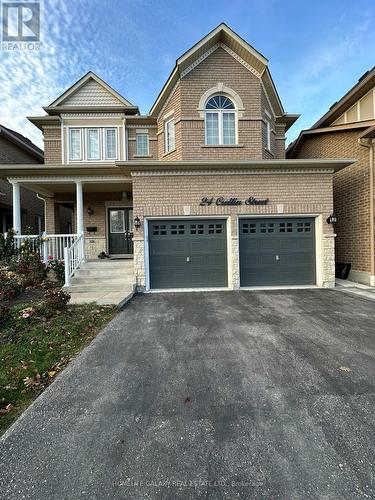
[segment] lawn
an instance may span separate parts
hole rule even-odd
[[[27,301],[23,304],[18,303],[11,308],[11,317],[0,328],[0,435],[9,427],[29,404],[47,387],[76,354],[82,350],[94,337],[115,315],[116,309],[110,306],[99,306],[94,304],[78,305],[69,305],[63,310],[52,315],[43,315],[37,310],[31,316],[21,311],[30,306],[34,306],[32,302]]]

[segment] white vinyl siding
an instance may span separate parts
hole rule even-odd
[[[69,156],[70,160],[74,160],[78,161],[82,160],[82,146],[81,129],[70,129],[69,132],[69,152],[70,152]]]
[[[148,134],[146,133],[137,133],[136,136],[136,155],[139,156],[147,156],[149,155],[149,151]]]
[[[164,130],[165,136],[165,152],[167,153],[173,151],[175,148],[175,130],[174,119],[172,118],[165,122]]]
[[[88,129],[87,132],[87,159],[90,160],[99,160],[100,158],[100,152],[99,133],[99,129]]]

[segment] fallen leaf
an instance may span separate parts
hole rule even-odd
[[[352,372],[352,369],[348,367],[344,366],[340,366],[339,369],[340,371],[345,372]]]

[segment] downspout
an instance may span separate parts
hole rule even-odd
[[[370,224],[370,286],[375,286],[375,244],[374,237],[375,239],[374,222],[374,157],[374,141],[370,139],[366,140],[362,139],[358,139],[359,144],[369,149],[369,195],[370,197],[369,202]]]

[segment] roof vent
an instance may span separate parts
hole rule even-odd
[[[336,105],[338,101],[336,101],[330,106],[329,110],[330,110]]]

